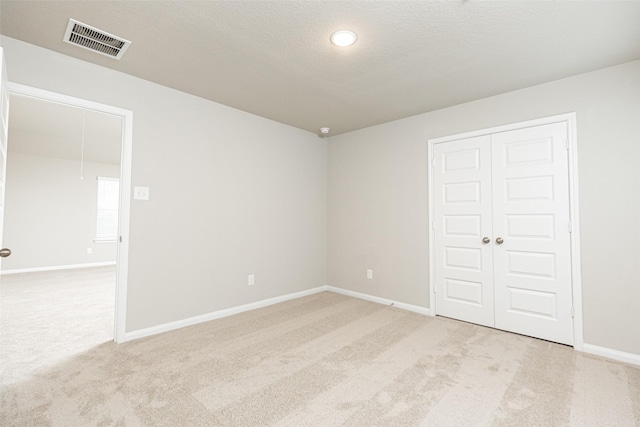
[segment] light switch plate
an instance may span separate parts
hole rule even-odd
[[[135,186],[134,187],[133,198],[136,200],[149,200],[149,187]]]

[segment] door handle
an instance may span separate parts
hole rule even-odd
[[[482,242],[483,244],[487,244],[491,242],[489,241],[492,240],[488,237],[483,237]]]
[[[497,237],[499,238],[496,238],[496,244],[501,245],[504,241],[501,237]]]
[[[0,249],[0,257],[7,257],[11,255],[11,250],[7,248],[2,248],[4,249]]]

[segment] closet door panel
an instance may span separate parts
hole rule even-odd
[[[566,147],[567,131],[564,122],[493,134],[491,138],[492,154],[493,240],[495,309],[495,327],[502,329],[566,344],[573,344],[571,277],[568,189],[568,152]]]
[[[484,136],[434,145],[434,170],[435,246],[436,314],[488,326],[494,326],[494,313],[491,244],[483,243],[483,237],[491,237],[491,161],[490,136]]]

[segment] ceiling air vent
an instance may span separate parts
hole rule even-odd
[[[131,42],[90,26],[72,19],[70,19],[65,33],[63,41],[119,60],[131,43]]]

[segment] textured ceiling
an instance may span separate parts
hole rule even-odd
[[[0,1],[0,30],[1,34],[114,69],[316,133],[321,126],[329,126],[333,135],[633,60],[640,59],[640,1],[373,1],[129,1],[125,2],[85,1]],[[132,41],[131,46],[120,62],[61,42],[69,17]],[[352,48],[336,48],[329,43],[330,33],[344,27],[358,32],[359,40]]]

